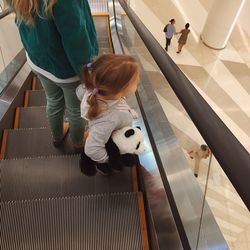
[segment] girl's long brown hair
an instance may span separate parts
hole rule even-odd
[[[139,74],[139,66],[133,57],[126,55],[105,54],[100,56],[92,63],[90,67],[85,66],[83,72],[83,80],[85,85],[87,89],[91,92],[96,88],[98,88],[98,94],[105,96],[110,96],[115,95],[119,93],[128,86],[131,79]],[[87,118],[91,120],[97,116],[101,112],[100,102],[95,96],[91,94],[88,99],[88,103],[90,106],[89,110],[87,114]]]
[[[15,11],[17,16],[17,20],[20,21],[24,21],[29,24],[35,23],[34,22],[34,16],[39,15],[41,11],[40,7],[44,5],[44,10],[42,11],[48,15],[52,15],[52,9],[55,4],[58,0],[4,0],[5,5],[8,6],[12,7]]]

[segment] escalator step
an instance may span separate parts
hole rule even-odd
[[[20,110],[18,128],[33,128],[48,127],[48,122],[46,114],[46,107],[28,107],[26,108],[20,108]]]
[[[77,249],[92,250],[143,250],[142,231],[140,227],[140,218],[138,206],[137,194],[133,193],[126,193],[124,194],[109,194],[93,196],[78,197],[51,199],[24,201],[1,203],[1,249],[16,250],[24,249],[35,250],[62,249],[73,250]]]
[[[131,171],[131,168],[124,168],[122,172],[118,174],[113,174],[107,177],[97,173],[97,175],[93,177],[88,177],[82,174],[78,166],[79,156],[77,155],[73,155],[69,156],[63,156],[40,158],[27,159],[9,160],[4,160],[0,162],[1,180],[1,201],[8,201],[25,200],[45,198],[51,198],[71,196],[86,195],[102,193],[123,192],[129,192],[133,190]]]
[[[101,44],[108,44],[109,43],[109,39],[107,35],[106,34],[104,35],[99,35],[98,38],[98,42],[99,46]]]
[[[111,52],[110,48],[108,31],[107,26],[108,22],[107,21],[107,17],[105,16],[95,16],[94,18],[96,30],[97,32],[97,36],[99,49],[100,54],[105,53],[109,53]]]
[[[94,19],[96,30],[98,40],[103,37],[108,37],[107,30],[107,24],[108,24],[107,20],[107,16],[95,16]]]
[[[110,48],[109,41],[98,41],[99,49],[102,48],[102,49],[106,49]]]
[[[28,106],[46,106],[46,99],[44,90],[33,90],[35,91],[29,90],[28,93]]]
[[[53,155],[72,154],[76,153],[72,145],[71,146],[69,135],[65,140],[63,144],[62,144],[60,148],[55,148],[52,144],[52,137],[50,129],[46,128],[34,128],[32,129],[22,129],[8,130],[8,134],[6,147],[5,152],[5,159],[22,158],[28,157],[51,156]]]
[[[35,90],[43,90],[43,88],[42,84],[41,84],[39,79],[37,78],[35,86]]]
[[[104,54],[111,53],[112,52],[110,48],[99,48],[99,54]]]

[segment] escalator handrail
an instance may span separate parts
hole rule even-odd
[[[163,74],[193,122],[206,142],[220,164],[222,168],[235,188],[245,204],[250,211],[250,194],[249,190],[250,170],[250,155],[247,151],[218,116],[200,94],[184,74],[168,55],[151,33],[145,26],[132,9],[128,6],[124,0],[119,0],[120,3],[148,50],[161,70]]]
[[[12,12],[11,8],[7,8],[5,9],[1,12],[0,13],[0,20],[5,17],[11,13],[12,13]]]

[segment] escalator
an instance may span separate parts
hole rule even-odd
[[[98,174],[94,177],[88,177],[81,174],[78,165],[79,156],[71,145],[68,136],[60,148],[52,147],[52,136],[48,124],[45,107],[46,103],[45,95],[41,85],[34,76],[29,84],[29,88],[25,90],[24,98],[22,107],[16,107],[13,129],[4,129],[1,146],[1,160],[0,164],[1,172],[1,249],[11,250],[30,249],[105,249],[109,250],[130,249],[149,249],[143,197],[138,184],[137,173],[137,167],[125,168],[121,173],[112,175],[108,177]],[[108,52],[112,51],[106,25],[106,16],[96,16],[94,18],[97,30],[100,52]]]
[[[174,110],[170,104],[172,99],[176,102],[180,111],[175,116],[185,131],[189,130],[182,118],[189,118],[193,128],[198,131],[220,164],[217,168],[228,176],[236,190],[234,197],[240,196],[249,209],[250,205],[249,189],[250,163],[249,155],[173,61],[145,26],[130,6],[130,1],[120,0],[89,0],[96,27],[100,53],[128,54],[133,56],[141,66],[141,76],[136,95],[127,98],[128,103],[138,113],[139,118],[135,120],[133,126],[140,126],[144,135],[146,151],[140,155],[138,165],[107,177],[99,174],[94,177],[83,176],[78,166],[79,155],[72,146],[68,136],[60,148],[53,148],[52,137],[46,116],[46,101],[43,88],[28,66],[23,49],[0,74],[0,168],[1,178],[0,225],[1,235],[0,239],[1,249],[7,250],[60,249],[96,249],[100,250],[161,249],[179,250],[184,249],[229,249],[216,220],[206,200],[209,185],[211,162],[210,158],[206,177],[204,174],[205,189],[201,190],[194,176],[177,136],[179,132],[171,127],[171,118]],[[163,106],[161,95],[168,101]],[[0,19],[12,11],[8,10]],[[223,203],[230,201],[223,199]]]

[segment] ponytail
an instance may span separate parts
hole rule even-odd
[[[89,109],[86,115],[86,117],[90,120],[94,118],[98,115],[99,111],[99,108],[98,101],[95,96],[91,93],[87,100],[87,102],[89,105]],[[89,66],[85,65],[83,71],[82,80],[84,83],[86,87],[89,91],[93,91],[94,87],[93,82],[93,75],[91,74],[91,70]]]
[[[99,108],[98,101],[94,95],[92,93],[88,98],[87,102],[89,105],[89,109],[86,115],[86,117],[90,120],[91,120],[96,117],[99,113]]]

